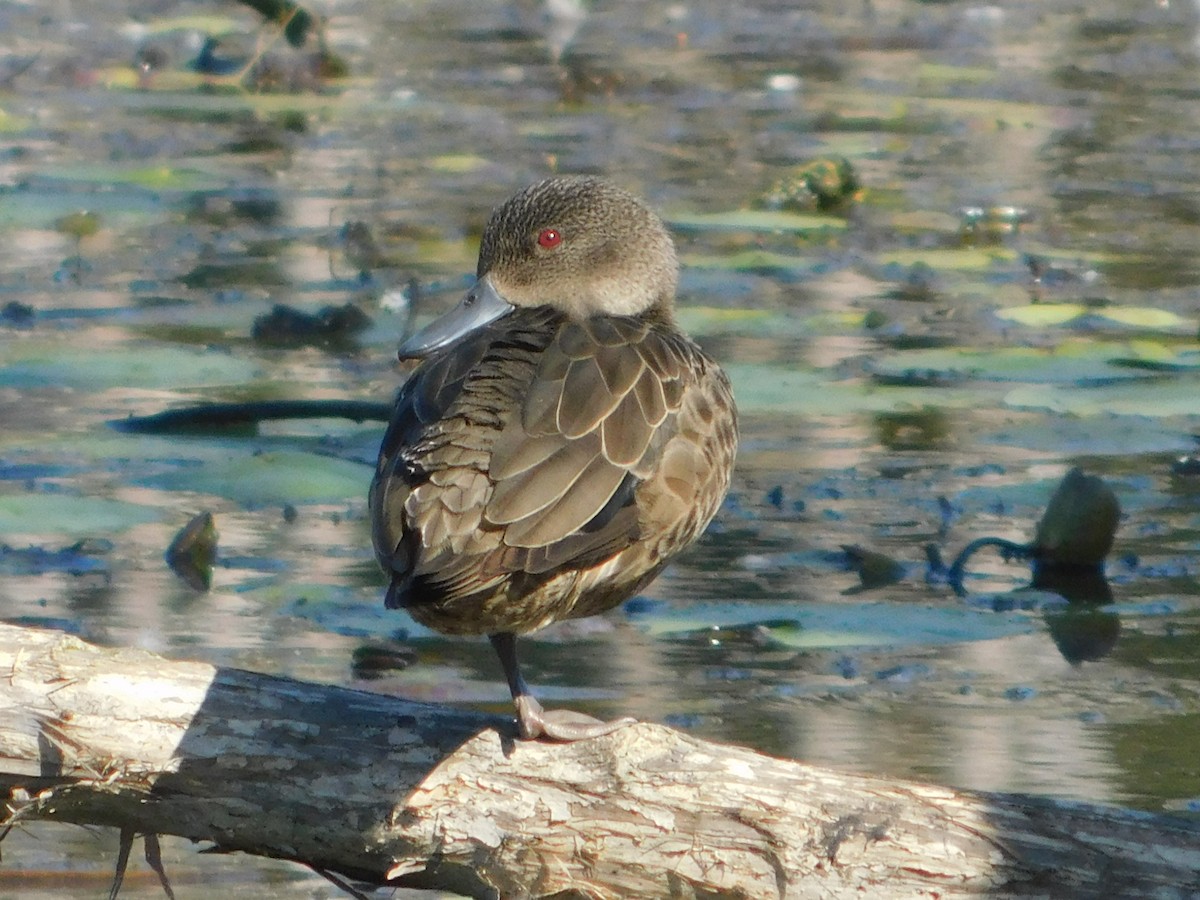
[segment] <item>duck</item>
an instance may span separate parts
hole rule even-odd
[[[482,235],[475,281],[455,307],[401,343],[397,356],[418,363],[400,389],[381,446],[369,496],[374,553],[389,582],[384,604],[445,635],[487,635],[500,661],[514,704],[520,738],[575,741],[604,735],[635,721],[627,717],[605,722],[569,710],[543,710],[520,672],[515,639],[562,620],[599,615],[643,590],[671,560],[703,534],[728,492],[738,441],[737,412],[729,380],[718,364],[678,327],[674,311],[679,268],[674,244],[664,221],[641,200],[608,180],[587,176],[556,176],[530,185],[494,209]]]

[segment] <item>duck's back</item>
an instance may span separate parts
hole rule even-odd
[[[684,335],[658,319],[597,316],[580,323],[545,307],[517,310],[423,363],[402,389],[381,452],[370,498],[376,554],[392,578],[388,605],[407,607],[417,620],[450,633],[528,632],[558,619],[593,614],[615,605],[652,579],[672,555],[696,538],[714,515],[728,486],[736,444],[736,415],[726,376]]]

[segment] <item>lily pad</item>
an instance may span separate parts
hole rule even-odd
[[[21,116],[15,116],[0,108],[0,133],[16,133],[24,131],[30,127],[32,120]]]
[[[1187,319],[1171,311],[1150,307],[1115,306],[1103,307],[1066,303],[1060,304],[1034,304],[997,310],[995,314],[998,318],[1030,327],[1049,327],[1074,323],[1087,319],[1098,320],[1141,330],[1180,332],[1193,332],[1197,326],[1196,321]]]
[[[1196,350],[1177,351],[1173,348],[1162,343],[1147,341],[1134,341],[1129,344],[1129,355],[1115,358],[1111,361],[1113,365],[1141,369],[1152,372],[1177,372],[1200,371],[1200,351]]]
[[[55,168],[52,178],[64,181],[87,182],[108,185],[129,185],[156,190],[192,191],[222,186],[215,174],[202,172],[196,169],[171,167],[166,165],[148,166],[134,166],[118,164],[97,163],[93,164]]]
[[[674,636],[725,628],[761,627],[774,643],[793,648],[820,649],[848,647],[928,645],[988,640],[1038,631],[1041,624],[1022,613],[988,613],[960,606],[923,606],[888,603],[857,603],[769,604],[724,602],[720,603],[654,607],[645,612],[630,614],[631,621],[653,636]]]
[[[299,584],[289,581],[283,584],[274,584],[254,591],[252,596],[266,604],[277,608],[280,615],[309,621],[324,631],[357,638],[378,638],[391,637],[401,634],[408,640],[440,637],[437,633],[417,623],[403,610],[387,609],[382,602],[382,586],[375,602],[364,601],[359,595],[348,595],[345,588],[317,583]]]
[[[776,324],[778,316],[771,310],[738,307],[726,308],[690,306],[676,310],[681,327],[690,332],[720,329],[736,329],[746,327],[753,329],[764,327],[770,328]]]
[[[867,313],[860,310],[829,311],[807,316],[801,316],[789,311],[735,307],[730,308],[690,306],[678,309],[677,316],[681,327],[691,335],[738,335],[780,338],[785,337],[810,338],[814,335],[830,333],[840,334],[849,329],[863,328]]]
[[[983,83],[995,81],[998,73],[995,67],[953,65],[945,63],[925,62],[918,67],[916,73],[920,82],[930,84]]]
[[[702,269],[725,269],[733,271],[762,273],[767,274],[793,274],[807,272],[814,264],[811,259],[755,249],[733,253],[706,255],[686,255],[682,261],[685,266]]]
[[[1193,378],[1179,378],[1168,380],[1156,379],[1147,383],[1129,383],[1077,388],[1073,389],[1049,385],[1028,385],[1016,388],[1005,395],[1004,402],[1009,407],[1040,409],[1079,416],[1122,415],[1154,417],[1200,415],[1200,380]]]
[[[893,251],[880,254],[879,259],[882,264],[909,267],[920,264],[935,270],[967,272],[989,270],[997,264],[1010,264],[1016,261],[1018,257],[1016,251],[996,246],[988,247],[966,247],[958,249],[904,250]]]
[[[280,450],[245,456],[237,456],[196,466],[177,469],[143,479],[139,483],[164,490],[187,491],[226,497],[251,507],[279,504],[329,503],[365,499],[371,473],[369,468],[359,463],[298,451]]]
[[[43,345],[39,346],[18,345],[8,357],[7,364],[0,366],[0,386],[23,389],[53,386],[95,391],[118,386],[122,387],[172,389],[244,383],[254,380],[259,374],[259,367],[248,360],[235,358],[223,353],[180,347],[141,347],[135,352],[125,349],[89,349],[85,360],[61,347]]]
[[[16,536],[37,535],[105,536],[136,526],[161,519],[159,511],[144,506],[111,499],[63,494],[29,493],[0,495],[0,533],[11,543]]]
[[[679,231],[742,231],[780,233],[803,233],[828,230],[845,230],[847,226],[845,221],[825,215],[783,211],[744,209],[718,213],[698,213],[669,216],[669,224]]]
[[[168,16],[152,19],[144,23],[138,22],[122,26],[120,30],[129,39],[139,39],[146,35],[160,35],[178,31],[195,31],[204,34],[213,34],[218,35],[235,32],[245,24],[236,17],[212,13],[214,14],[195,14]]]
[[[785,369],[780,367],[749,364],[729,364],[725,369],[732,382],[739,409],[744,413],[781,413],[801,415],[843,415],[861,412],[873,412],[927,408],[931,399],[928,389],[919,387],[882,387],[859,380],[838,381],[821,372]],[[968,389],[949,388],[938,391],[936,397],[939,407],[967,407],[980,404],[981,392]]]
[[[1150,377],[1149,373],[1130,367],[1118,368],[1109,364],[1112,358],[1128,352],[1128,347],[1083,340],[1069,340],[1048,348],[1012,347],[984,350],[948,348],[897,351],[873,362],[872,371],[876,377],[893,382],[923,376],[923,381],[953,382],[968,379],[1002,382],[1015,381],[1054,384],[1104,383]]]
[[[918,108],[943,117],[954,123],[979,122],[996,129],[996,141],[1009,141],[1008,134],[1019,134],[1021,129],[1041,128],[1047,131],[1058,126],[1052,111],[1047,105],[1021,101],[978,96],[922,98]]]
[[[1108,416],[1102,418],[1055,417],[1051,420],[1035,414],[1028,421],[1014,422],[1003,420],[994,422],[994,431],[979,431],[975,437],[997,446],[1018,448],[1056,456],[1084,454],[1092,456],[1108,456],[1178,452],[1181,446],[1179,429],[1169,423],[1159,424],[1152,420],[1130,417],[1115,418]]]
[[[61,185],[50,185],[35,183],[21,189],[6,192],[0,207],[0,228],[7,229],[53,229],[56,221],[62,217],[78,211],[85,205],[89,211],[102,215],[108,226],[128,226],[135,223],[153,221],[162,215],[162,202],[150,192],[127,190],[96,191],[83,194],[77,191],[64,191]]]
[[[432,170],[449,174],[464,174],[478,171],[490,165],[491,161],[483,157],[472,154],[447,154],[431,158],[427,163]]]

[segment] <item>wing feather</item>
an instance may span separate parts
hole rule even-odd
[[[711,516],[723,490],[709,471],[715,463],[726,483],[736,437],[731,415],[722,417],[713,407],[732,403],[724,377],[711,378],[700,350],[676,331],[633,318],[601,318],[576,323],[553,311],[520,310],[478,337],[423,365],[402,390],[384,443],[370,496],[377,556],[394,575],[392,598],[405,605],[430,602],[445,606],[473,603],[521,573],[538,578],[598,564],[642,541],[648,528],[663,554],[647,553],[648,568],[691,540]],[[700,498],[703,491],[715,494],[716,502]]]
[[[546,547],[570,537],[585,527],[606,506],[625,476],[625,470],[611,464],[598,453],[578,474],[577,478],[562,495],[537,513],[511,523],[505,533],[504,541],[508,546]]]
[[[581,475],[600,455],[600,442],[597,435],[589,434],[578,440],[560,439],[558,449],[535,467],[508,478],[497,480],[486,510],[486,517],[489,522],[499,525],[508,525],[534,516],[564,496],[579,479]]]
[[[620,398],[608,389],[600,366],[601,362],[598,356],[574,361],[561,386],[562,393],[558,408],[557,427],[564,437],[571,439],[580,438],[595,431],[616,406]]]

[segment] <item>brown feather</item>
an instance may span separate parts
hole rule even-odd
[[[642,458],[648,448],[654,432],[654,425],[647,420],[635,393],[629,392],[624,396],[619,404],[601,425],[602,449],[605,458],[613,465],[627,469],[636,465]]]
[[[559,449],[536,467],[511,478],[497,482],[487,507],[486,517],[489,522],[499,525],[509,524],[526,518],[546,508],[564,495],[579,478],[581,474],[600,454],[600,442],[598,436],[590,434],[578,440],[562,440]]]
[[[557,424],[559,430],[568,438],[577,438],[594,431],[616,406],[620,399],[607,388],[596,359],[592,357],[580,359],[573,363],[562,385],[562,394],[559,404]]]
[[[537,515],[531,515],[512,523],[505,532],[504,542],[510,546],[540,547],[550,545],[570,537],[585,525],[604,508],[624,477],[625,471],[610,464],[602,456],[596,456],[578,475],[574,482],[551,505],[539,510]]]

